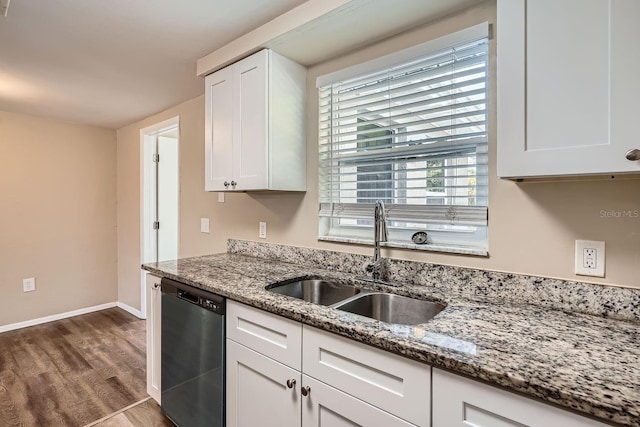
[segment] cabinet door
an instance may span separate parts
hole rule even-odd
[[[627,160],[624,153],[640,146],[634,121],[640,110],[636,101],[640,96],[640,56],[630,53],[636,51],[635,41],[640,40],[640,27],[636,22],[640,12],[640,2],[633,0],[536,0],[498,0],[497,78],[498,94],[498,175],[502,177],[553,176],[640,172],[640,162]]]
[[[268,156],[268,125],[269,121],[267,104],[268,94],[268,50],[263,50],[233,65],[233,105],[234,123],[233,136],[234,140],[233,151],[233,160],[234,180],[236,184],[235,190],[256,190],[269,188],[267,172]]]
[[[231,186],[225,187],[224,182],[230,183],[233,179],[232,175],[233,113],[232,109],[233,97],[232,92],[233,88],[231,67],[228,67],[206,77],[205,84],[205,191],[225,191]]]
[[[587,418],[500,389],[434,368],[432,375],[432,392],[433,400],[432,427],[439,427],[547,427],[551,426],[574,427],[605,427],[605,425]]]
[[[299,372],[292,369],[231,340],[227,339],[226,398],[226,427],[296,427],[300,425],[301,396],[300,392],[301,376]],[[291,389],[287,384],[288,380],[295,380],[295,384],[291,383]]]
[[[302,427],[344,427],[367,426],[408,427],[413,425],[345,393],[303,374],[303,387],[308,387],[309,392],[307,396],[302,398]]]
[[[147,358],[147,392],[159,405],[161,402],[161,301],[161,293],[160,286],[161,278],[155,276],[147,273],[146,278],[146,293],[147,309],[146,332]]]

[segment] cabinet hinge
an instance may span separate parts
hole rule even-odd
[[[155,230],[159,230],[160,226],[160,225],[159,221],[154,221],[153,225],[153,229]]]
[[[158,163],[159,161],[159,154],[153,154],[153,158],[152,156],[153,162]]]

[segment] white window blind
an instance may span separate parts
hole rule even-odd
[[[488,88],[488,40],[483,38],[412,58],[382,69],[319,87],[319,155],[320,239],[337,240],[345,239],[372,240],[373,205],[378,198],[385,203],[391,242],[410,243],[410,236],[417,231],[428,231],[430,244],[440,246],[486,248],[488,192],[487,116]]]

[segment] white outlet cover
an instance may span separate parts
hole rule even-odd
[[[267,223],[265,222],[259,222],[259,238],[267,239],[266,238],[267,232]]]
[[[224,203],[225,201],[225,193],[223,192],[218,192],[218,202],[220,203]]]
[[[605,277],[605,242],[601,241],[597,241],[575,240],[575,274],[580,275],[596,277]],[[592,250],[595,250],[595,268],[589,268],[585,262],[585,255]]]

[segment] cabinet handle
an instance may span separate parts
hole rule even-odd
[[[634,161],[640,160],[640,150],[638,149],[632,149],[628,151],[627,151],[625,156],[627,160]]]
[[[310,394],[310,390],[311,391],[309,386],[303,386],[301,390],[301,394],[306,397],[307,396]]]
[[[236,182],[232,180],[231,182],[231,186],[234,188],[235,188],[237,184]]]
[[[294,379],[288,379],[286,382],[287,387],[290,389],[294,388],[295,384],[296,384],[296,380]]]
[[[227,188],[228,188],[230,184],[228,183],[230,182],[225,181],[223,185]]]

